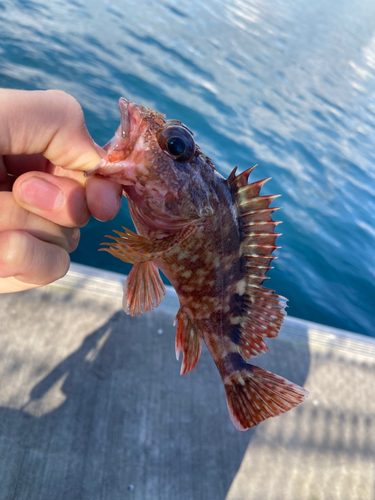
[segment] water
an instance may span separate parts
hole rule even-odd
[[[121,95],[181,120],[193,130],[203,151],[211,157],[221,173],[226,176],[237,163],[241,169],[259,163],[254,179],[273,176],[262,193],[281,193],[279,219],[283,219],[281,245],[269,285],[290,300],[288,314],[374,336],[375,274],[375,79],[375,3],[371,0],[337,0],[312,2],[305,0],[216,0],[102,1],[3,0],[0,6],[0,86],[27,89],[60,88],[74,95],[83,106],[88,127],[96,142],[103,144],[111,137],[119,122],[117,102]],[[132,227],[125,203],[120,215],[110,223],[91,222],[82,231],[81,246],[72,256],[73,261],[121,272],[130,270],[125,264],[97,249],[104,236],[122,225]]]

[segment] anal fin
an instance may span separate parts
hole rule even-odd
[[[183,353],[183,359],[181,367],[180,374],[183,375],[193,370],[198,363],[201,351],[201,338],[193,323],[185,313],[179,308],[174,324],[177,323],[175,347],[176,347],[176,357],[178,361],[181,350]]]
[[[158,306],[165,296],[166,292],[165,287],[161,279],[158,269],[151,261],[138,263],[133,266],[128,276],[124,286],[123,305],[125,312],[131,316],[134,316],[148,312],[152,310]]]

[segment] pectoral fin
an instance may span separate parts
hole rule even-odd
[[[179,231],[167,237],[152,240],[131,231],[129,229],[123,228],[125,232],[113,231],[120,236],[105,236],[115,241],[115,243],[109,242],[102,243],[102,245],[107,245],[110,247],[98,249],[108,252],[114,256],[126,262],[135,264],[137,263],[150,261],[159,258],[166,252],[183,241],[195,232],[197,224],[193,223],[185,227]]]
[[[183,375],[193,370],[198,363],[201,351],[201,338],[194,325],[186,314],[179,308],[175,321],[175,325],[177,323],[175,347],[176,347],[176,356],[178,361],[181,350],[183,353],[183,359],[181,367],[180,374]]]
[[[151,262],[142,262],[134,265],[130,272],[124,285],[123,308],[128,315],[133,316],[145,313],[152,310],[158,306],[165,296],[166,292],[165,287],[161,279],[158,268]]]

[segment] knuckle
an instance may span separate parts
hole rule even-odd
[[[83,127],[85,122],[84,119],[84,114],[81,106],[79,102],[71,95],[61,90],[54,89],[52,90],[48,90],[46,91],[55,102],[59,103],[62,112],[60,117],[61,121],[61,125],[74,122],[78,127]]]
[[[67,93],[64,91],[57,89],[51,89],[45,91],[57,100],[61,100],[62,104],[66,106],[68,106],[77,110],[77,112],[83,111],[82,110],[81,106],[79,103],[72,95]]]
[[[16,268],[24,264],[27,257],[27,251],[29,246],[28,241],[27,235],[21,231],[6,231],[0,235],[0,247],[1,259],[3,263],[7,265],[11,269]]]

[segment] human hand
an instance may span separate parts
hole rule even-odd
[[[45,285],[65,275],[69,267],[70,261],[68,253],[74,251],[79,241],[79,228],[87,223],[91,215],[102,221],[113,219],[121,206],[121,186],[104,179],[93,177],[85,179],[83,172],[94,168],[105,152],[93,142],[85,126],[83,113],[79,104],[73,97],[61,91],[50,90],[34,92],[0,89],[0,293],[19,291]]]

